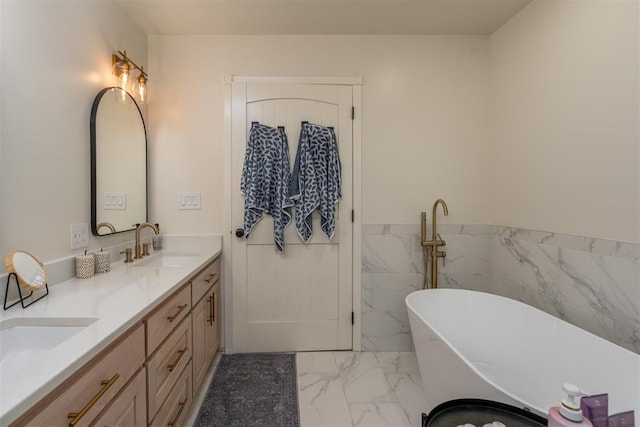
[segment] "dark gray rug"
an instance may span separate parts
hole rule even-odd
[[[251,353],[249,354],[224,354],[210,384],[195,422],[194,426],[299,426],[295,353]]]

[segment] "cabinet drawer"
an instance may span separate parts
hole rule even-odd
[[[151,355],[176,326],[188,315],[191,309],[191,295],[190,286],[187,285],[170,297],[145,320],[147,341],[147,356]]]
[[[141,324],[133,331],[125,336],[88,363],[34,407],[30,409],[29,414],[37,414],[28,419],[31,415],[17,421],[14,425],[55,426],[67,426],[73,424],[77,426],[88,425],[107,405],[118,393],[144,362],[144,330]],[[77,415],[70,418],[72,413]]]
[[[149,419],[153,419],[161,404],[166,399],[177,379],[191,359],[192,355],[192,343],[191,314],[189,314],[171,334],[168,338],[147,361],[148,389],[148,409]]]
[[[146,378],[145,371],[143,368],[129,384],[113,401],[97,419],[92,425],[97,427],[108,426],[143,426],[147,424],[146,387]]]
[[[192,305],[195,305],[206,293],[210,289],[212,285],[219,281],[220,277],[220,256],[200,272],[197,276],[192,279]]]
[[[166,426],[175,427],[184,425],[188,412],[188,410],[192,402],[192,368],[190,362],[182,373],[180,377],[166,399],[155,418],[150,424],[152,426]]]

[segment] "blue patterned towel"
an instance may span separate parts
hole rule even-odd
[[[290,188],[291,199],[295,204],[295,219],[297,232],[306,244],[312,236],[312,214],[317,208],[321,216],[321,227],[324,233],[331,239],[335,231],[335,206],[341,197],[341,168],[335,133],[333,128],[303,122],[297,152]]]
[[[247,144],[241,180],[241,193],[245,196],[244,219],[244,231],[247,238],[264,213],[271,215],[274,221],[274,241],[278,252],[282,252],[284,248],[284,230],[290,224],[292,203],[289,197],[290,167],[287,137],[283,128],[274,128],[253,122]]]

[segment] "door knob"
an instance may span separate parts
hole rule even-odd
[[[236,237],[240,237],[239,238],[244,236],[244,230],[241,228],[237,228],[235,231],[235,232]]]

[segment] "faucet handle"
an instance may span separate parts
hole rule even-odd
[[[143,243],[142,248],[142,257],[150,255],[149,250],[149,243]]]
[[[439,234],[441,233],[437,233],[438,239],[441,243],[441,246],[445,246],[446,245],[446,241],[442,239],[441,235]]]
[[[126,248],[125,250],[120,252],[120,254],[125,254],[125,263],[129,263],[133,262],[132,255],[132,249],[130,248]]]

